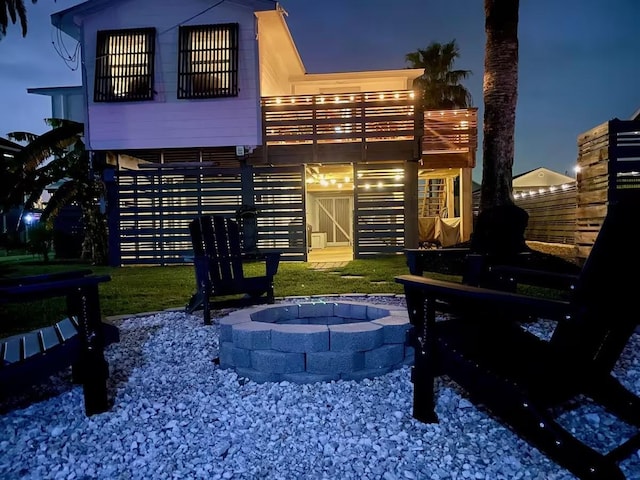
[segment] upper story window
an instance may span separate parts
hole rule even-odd
[[[149,100],[153,98],[153,84],[155,33],[154,28],[99,31],[97,37],[96,70],[95,75],[94,102],[109,102]]]
[[[179,48],[178,98],[206,98],[238,96],[238,24],[220,24],[217,25],[180,27]]]

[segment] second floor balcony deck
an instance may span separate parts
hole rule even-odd
[[[297,156],[301,162],[334,162],[393,159],[420,160],[426,168],[457,168],[474,166],[477,141],[477,112],[475,108],[455,110],[424,111],[418,106],[415,93],[411,90],[378,92],[282,96],[262,98],[263,128],[263,143],[270,162],[286,161]]]

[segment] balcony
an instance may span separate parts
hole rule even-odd
[[[477,132],[476,121],[476,109],[424,112],[424,120],[413,91],[387,91],[381,92],[309,95],[266,97],[262,98],[264,161],[271,164],[302,163],[322,163],[394,160],[413,160],[421,158],[426,163],[444,165],[436,168],[456,167],[463,163],[475,162],[475,153]],[[447,164],[447,158],[452,159],[452,165]],[[420,138],[423,147],[420,152]]]

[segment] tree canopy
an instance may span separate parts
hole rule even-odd
[[[95,170],[82,139],[84,124],[68,120],[48,119],[47,123],[53,128],[41,135],[24,132],[14,132],[9,134],[10,139],[20,142],[27,142],[23,149],[14,156],[7,165],[1,165],[2,169],[11,180],[3,181],[3,185],[12,185],[0,193],[0,205],[5,209],[14,206],[22,206],[22,211],[29,210],[40,197],[47,186],[55,183],[59,183],[40,218],[40,222],[50,224],[63,207],[74,204],[81,208],[84,228],[83,258],[91,259],[94,264],[107,264],[107,241],[106,216],[100,205],[105,196],[104,185],[101,180],[100,173]]]
[[[422,92],[423,104],[424,109],[453,109],[470,107],[473,103],[471,93],[460,83],[473,73],[469,70],[454,70],[454,63],[461,55],[455,39],[447,43],[443,44],[435,42],[430,43],[427,47],[407,54],[405,58],[412,68],[422,68],[425,72],[415,82]]]

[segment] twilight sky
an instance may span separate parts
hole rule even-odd
[[[519,39],[520,43],[519,88],[516,124],[514,176],[540,166],[571,175],[577,156],[577,135],[613,118],[629,119],[640,107],[640,0],[520,0]],[[484,16],[482,0],[282,0],[281,4],[289,14],[287,21],[307,71],[313,73],[406,68],[405,55],[434,41],[444,43],[456,38],[462,55],[454,67],[474,72],[465,82],[479,111],[479,130],[482,126],[482,83],[484,52]],[[39,0],[35,6],[26,0],[30,32],[22,39],[18,26],[10,25],[7,36],[0,41],[0,134],[4,138],[8,132],[24,130],[42,134],[47,128],[42,120],[50,115],[49,97],[27,94],[26,88],[80,84],[80,75],[73,62],[65,62],[56,50],[73,55],[76,43],[66,36],[60,41],[50,23],[49,14],[83,2],[76,0]],[[482,148],[480,132],[474,180],[481,181]]]

